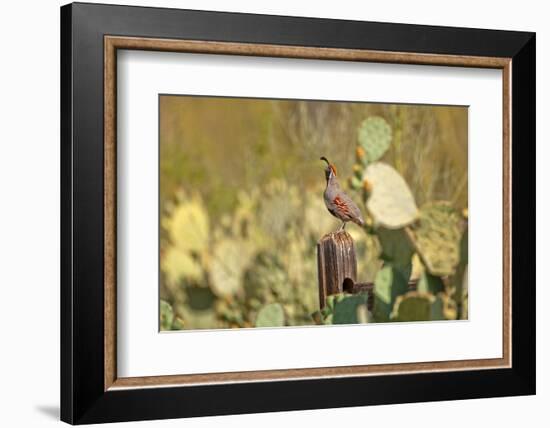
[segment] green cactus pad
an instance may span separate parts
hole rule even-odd
[[[397,229],[405,227],[415,221],[418,215],[418,210],[412,192],[403,178],[395,169],[385,163],[378,162],[368,165],[364,173],[363,180],[367,182],[371,190],[366,205],[368,211],[376,223],[388,229]]]
[[[285,325],[285,317],[283,308],[279,303],[274,303],[265,306],[261,308],[257,315],[255,325],[257,327],[279,327]]]
[[[365,159],[366,163],[374,162],[381,158],[390,146],[392,138],[392,133],[391,128],[385,120],[381,117],[373,116],[364,120],[359,127],[358,132],[358,144],[364,149],[365,154],[361,159]]]
[[[337,303],[341,301],[345,298],[345,294],[333,294],[335,295],[331,295],[327,296],[326,301],[326,307],[329,311],[333,312],[336,304]]]
[[[376,322],[388,321],[395,301],[398,296],[407,292],[408,288],[408,279],[411,271],[410,264],[407,270],[390,265],[386,265],[377,273],[374,284],[374,301],[373,314]]]
[[[404,267],[410,265],[411,263],[414,252],[414,248],[411,244],[409,239],[404,229],[394,229],[378,228],[377,235],[382,248],[381,259],[396,266]]]
[[[431,293],[435,295],[436,294],[444,291],[444,285],[441,277],[436,276],[432,275],[428,272],[423,272],[418,281],[417,286],[417,291],[422,292]]]
[[[167,331],[172,329],[172,325],[174,320],[174,314],[172,306],[167,302],[161,299],[160,302],[160,331]]]
[[[459,246],[462,233],[460,222],[460,214],[447,202],[435,202],[424,205],[420,211],[419,221],[407,228],[410,237],[421,259],[429,273],[436,276],[447,276],[453,274],[460,259],[460,250]]]
[[[436,297],[429,293],[424,293],[416,291],[411,291],[397,298],[391,316],[392,320],[397,321],[420,321],[441,320],[445,319],[443,309],[444,311],[444,302],[440,296]]]
[[[356,324],[368,322],[368,312],[367,307],[368,297],[368,293],[361,293],[354,295],[347,295],[335,303],[334,308],[334,312],[332,320],[332,324]]]

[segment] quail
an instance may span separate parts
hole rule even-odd
[[[322,156],[320,159],[326,162],[327,166],[325,170],[326,183],[326,188],[324,192],[324,202],[329,212],[335,217],[342,221],[342,223],[338,230],[339,231],[343,230],[347,222],[351,221],[362,227],[365,223],[360,210],[350,197],[341,189],[337,179],[335,166],[328,161],[326,157]]]

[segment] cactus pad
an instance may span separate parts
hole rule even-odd
[[[417,287],[417,291],[422,292],[426,292],[434,294],[441,292],[443,292],[445,288],[441,277],[436,276],[432,275],[428,272],[423,272],[420,277],[418,281]]]
[[[292,287],[290,286],[287,272],[280,257],[276,253],[268,251],[262,251],[255,256],[253,260],[249,265],[244,275],[244,288],[248,299],[256,299],[263,303],[268,303],[276,301],[288,301],[291,297]]]
[[[358,142],[360,146],[364,151],[357,154],[358,160],[362,162],[374,162],[381,158],[390,146],[392,138],[392,133],[391,128],[385,120],[381,117],[373,116],[364,120],[359,127],[358,132]]]
[[[461,222],[460,216],[452,206],[447,202],[436,202],[427,204],[420,209],[419,221],[407,228],[409,234],[420,257],[430,274],[437,276],[445,276],[453,274],[460,259],[460,241],[462,233],[460,222]]]
[[[172,325],[174,320],[174,313],[171,305],[167,302],[161,299],[160,302],[160,331],[167,331],[172,329]]]
[[[384,228],[380,228],[376,231],[382,248],[381,259],[396,266],[406,267],[411,264],[411,261],[414,253],[414,249],[404,229],[397,229],[393,230]]]
[[[189,254],[176,247],[169,247],[161,261],[161,268],[170,284],[177,284],[181,281],[194,282],[199,281],[202,277],[203,273],[201,265]]]
[[[257,327],[279,327],[285,325],[285,317],[283,307],[277,303],[272,303],[274,304],[269,304],[261,308],[257,315],[255,325]]]
[[[374,284],[374,305],[373,309],[374,317],[377,322],[390,320],[389,319],[395,301],[398,296],[407,292],[408,288],[408,280],[410,273],[410,269],[401,269],[390,265],[386,265],[377,273]]]
[[[193,197],[177,206],[171,216],[163,220],[163,226],[169,232],[170,240],[174,246],[183,251],[198,253],[202,252],[207,248],[209,239],[209,221],[208,214],[200,197]]]
[[[367,307],[368,299],[368,293],[362,293],[354,295],[347,295],[340,300],[335,302],[334,307],[334,312],[332,320],[332,324],[359,324],[368,322],[368,311]]]
[[[371,190],[366,204],[368,212],[378,224],[389,229],[399,229],[412,223],[418,217],[418,210],[412,192],[403,178],[395,169],[385,163],[377,162],[368,166],[365,170],[363,180],[369,183]]]
[[[444,302],[440,296],[437,297],[429,293],[424,293],[416,291],[411,291],[398,297],[395,303],[391,317],[395,321],[419,321],[440,320],[444,320]]]
[[[212,252],[212,258],[210,264],[210,284],[211,288],[215,294],[221,297],[235,294],[241,287],[244,271],[250,259],[250,249],[246,241],[239,239],[228,239],[223,239],[216,243]]]

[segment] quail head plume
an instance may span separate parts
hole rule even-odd
[[[351,221],[362,227],[365,223],[360,210],[354,202],[340,187],[338,180],[335,166],[328,161],[326,157],[322,156],[320,159],[326,162],[327,166],[325,170],[326,184],[326,188],[324,192],[324,202],[329,212],[335,217],[342,221],[342,223],[338,230],[339,231],[343,230],[347,222]]]

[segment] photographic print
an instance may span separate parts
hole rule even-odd
[[[160,281],[159,322],[161,331],[431,321],[460,320],[468,319],[468,108],[464,106],[409,105],[360,102],[243,98],[160,94],[159,99],[159,156],[160,160],[159,243]]]

